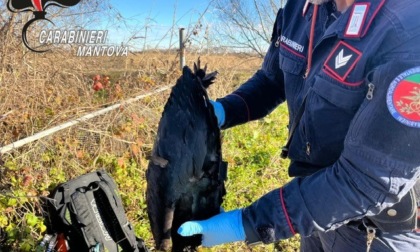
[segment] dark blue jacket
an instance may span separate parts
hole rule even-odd
[[[289,156],[291,160],[289,175],[297,177],[285,186],[269,193],[242,211],[245,226],[250,226],[259,239],[266,243],[290,237],[296,233],[306,236],[317,230],[325,231],[336,228],[350,221],[377,214],[383,209],[399,201],[410,189],[420,174],[420,0],[358,0],[344,13],[335,12],[332,2],[319,6],[314,35],[312,66],[308,76],[304,74],[308,65],[308,46],[314,6],[310,4],[307,11],[303,13],[305,0],[292,0],[278,14],[273,34],[273,39],[261,69],[236,91],[220,100],[226,111],[226,128],[265,116],[281,103],[287,101],[290,117],[289,125],[293,125],[295,120],[300,120],[291,141]],[[297,112],[303,103],[304,112],[301,118],[296,118]]]

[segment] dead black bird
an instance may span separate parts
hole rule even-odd
[[[226,177],[226,163],[222,161],[220,130],[217,124],[217,120],[207,94],[206,89],[215,79],[217,72],[206,74],[206,68],[200,69],[200,59],[194,66],[194,72],[188,67],[184,67],[182,75],[172,89],[170,96],[165,106],[159,125],[157,134],[147,172],[147,190],[146,194],[148,214],[154,239],[158,250],[169,250],[172,237],[172,251],[195,251],[197,246],[201,245],[201,235],[190,237],[183,237],[177,234],[177,230],[182,223],[191,220],[199,220],[206,219],[219,213],[225,192],[224,181]]]

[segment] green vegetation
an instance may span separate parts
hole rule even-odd
[[[120,109],[45,138],[4,155],[0,157],[0,251],[32,251],[46,230],[41,205],[41,198],[46,197],[57,184],[91,171],[102,168],[109,172],[118,184],[128,217],[134,225],[136,234],[144,239],[150,248],[154,245],[146,212],[145,191],[146,187],[145,174],[148,163],[147,159],[152,147],[161,113],[169,92],[165,92],[129,105],[125,105]],[[10,143],[39,131],[99,109],[103,105],[117,102],[154,89],[158,83],[173,83],[180,72],[171,68],[174,64],[166,62],[162,65],[157,65],[160,61],[146,55],[133,57],[133,67],[142,70],[126,76],[109,74],[111,86],[119,82],[122,89],[118,95],[111,89],[105,89],[107,96],[92,92],[92,74],[78,73],[83,81],[78,82],[74,79],[65,80],[71,84],[65,89],[58,87],[56,82],[34,83],[28,87],[35,89],[25,91],[17,90],[16,96],[22,98],[13,114],[6,118],[0,128],[4,135],[4,141]],[[223,158],[229,162],[227,186],[227,192],[223,206],[226,211],[247,206],[264,194],[286,183],[289,179],[287,175],[288,162],[279,158],[280,147],[284,144],[287,133],[287,115],[286,106],[282,105],[266,118],[223,131]],[[210,56],[202,57],[202,61],[209,64],[209,68],[220,71],[219,79],[210,90],[210,97],[221,97],[228,93],[246,80],[260,66],[260,59],[250,58],[238,55]],[[297,237],[273,245],[253,247],[251,251],[296,251],[299,246]],[[243,242],[206,249],[200,251],[250,251]],[[50,109],[45,111],[44,106],[38,106],[40,99],[32,99],[31,92],[40,97],[46,96],[45,101]],[[101,73],[107,73],[107,67],[103,61]],[[148,69],[143,66],[154,63],[158,66]],[[86,67],[86,73],[99,72]],[[14,107],[5,100],[3,107]],[[13,82],[10,80],[9,89],[13,91]],[[156,55],[156,59],[169,56]],[[77,97],[78,89],[83,96]]]
[[[223,149],[224,157],[229,162],[227,188],[227,194],[223,205],[225,210],[230,210],[245,207],[253,202],[263,195],[285,184],[289,179],[287,174],[288,160],[280,159],[280,150],[286,140],[287,134],[287,110],[285,105],[282,105],[268,116],[260,120],[235,127],[224,131]],[[296,237],[286,241],[282,241],[278,244],[274,245],[260,245],[253,248],[253,251],[296,251],[299,247],[298,238]],[[242,244],[234,244],[236,245],[223,246],[217,247],[216,251],[238,251],[238,245],[242,251],[248,249]]]
[[[287,170],[287,161],[279,159],[279,150],[285,140],[287,112],[284,104],[266,118],[230,129],[223,131],[223,143],[224,157],[229,163],[227,187],[227,193],[223,206],[226,211],[247,206],[264,194],[282,185],[288,181]],[[46,151],[37,162],[31,164],[35,169],[26,168],[21,166],[19,159],[9,159],[4,166],[7,171],[8,189],[9,193],[0,196],[0,211],[5,214],[0,216],[0,227],[7,237],[5,243],[14,248],[18,247],[22,251],[30,251],[39,240],[46,229],[42,217],[38,198],[33,196],[47,194],[47,190],[70,177],[67,168],[79,174],[86,172],[75,167],[54,167],[60,164],[61,156],[65,153]],[[144,238],[149,246],[153,246],[152,238],[146,212],[145,191],[146,187],[145,176],[147,161],[144,155],[135,155],[136,149],[132,146],[131,153],[126,152],[121,155],[107,153],[98,155],[93,161],[88,153],[75,155],[81,162],[85,162],[90,171],[99,166],[106,169],[111,174],[118,184],[129,218],[133,222],[137,235]],[[246,246],[242,244],[220,246],[207,251],[232,251],[245,250]],[[288,241],[284,241],[277,245],[285,251],[293,251],[298,248],[297,238]],[[256,246],[253,251],[274,251],[274,245],[268,246]],[[44,179],[33,176],[48,176],[42,183],[35,183],[35,181]],[[46,174],[44,165],[51,165]],[[148,147],[141,149],[146,153]],[[132,124],[127,122],[125,127]]]

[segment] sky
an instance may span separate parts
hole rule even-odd
[[[180,20],[180,24],[188,22],[191,16],[197,16],[198,13],[203,11],[207,7],[208,1],[204,0],[198,1],[176,0],[112,0],[110,1],[114,8],[121,12],[124,17],[131,18],[144,18],[149,16],[157,22],[163,25],[171,25],[173,17],[175,6],[176,8],[176,14],[177,18],[184,17]]]
[[[134,35],[137,39],[131,42],[141,47],[145,43],[151,48],[159,43],[163,47],[169,47],[169,37],[168,32],[172,26],[173,20],[175,14],[176,28],[187,27],[192,24],[196,23],[200,15],[206,10],[209,0],[194,1],[180,0],[110,0],[113,8],[121,14],[126,21],[124,26],[117,27],[113,26],[108,28],[110,41],[116,43],[129,40]],[[149,26],[146,34],[145,24]],[[210,15],[211,11],[208,12],[207,17]],[[147,39],[144,38],[146,35]]]

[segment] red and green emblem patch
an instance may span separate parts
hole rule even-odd
[[[413,127],[420,128],[420,66],[415,68],[411,69],[404,72],[394,79],[390,86],[388,90],[387,97],[387,105],[390,112],[395,119],[404,124],[408,126]]]

